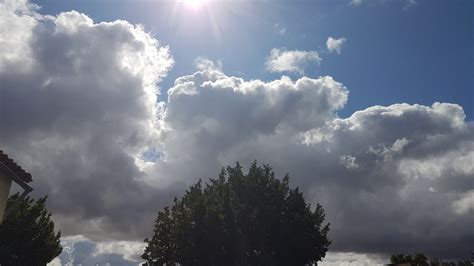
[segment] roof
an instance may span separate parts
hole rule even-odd
[[[8,157],[8,155],[2,152],[4,151],[0,150],[0,167],[3,166],[7,168],[14,174],[23,181],[26,182],[31,182],[32,178],[31,174],[27,172],[12,159]]]

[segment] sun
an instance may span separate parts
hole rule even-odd
[[[194,9],[198,9],[202,7],[208,0],[178,0],[178,1],[186,6]]]

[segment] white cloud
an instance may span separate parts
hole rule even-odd
[[[462,194],[459,199],[453,202],[453,207],[454,209],[457,214],[462,215],[472,214],[474,210],[474,190],[471,190],[467,192]]]
[[[362,0],[351,0],[350,3],[351,5],[358,6],[362,4]]]
[[[34,175],[33,186],[38,195],[49,194],[49,207],[54,213],[56,224],[67,234],[87,233],[97,237],[128,235],[130,228],[125,230],[123,226],[140,228],[139,223],[131,223],[133,215],[126,211],[134,212],[138,207],[127,208],[128,204],[142,205],[151,197],[156,197],[141,179],[143,174],[137,164],[142,158],[141,154],[158,142],[159,132],[158,128],[160,108],[157,104],[158,82],[166,75],[173,63],[168,47],[162,46],[156,38],[144,31],[143,27],[120,21],[95,23],[85,15],[74,11],[61,13],[56,16],[44,16],[38,13],[36,7],[27,3],[7,0],[1,4],[0,65],[0,119],[2,123],[0,133],[0,146]],[[150,218],[154,216],[150,211]]]
[[[271,51],[270,56],[266,60],[265,65],[267,70],[271,72],[284,72],[293,73],[304,74],[306,67],[311,63],[315,63],[319,64],[321,60],[319,54],[315,51],[310,51],[290,50],[274,48]]]
[[[379,256],[360,253],[346,252],[328,252],[326,256],[322,261],[318,263],[318,265],[325,266],[359,266],[380,265],[386,265],[389,261]]]
[[[346,38],[342,37],[338,39],[336,39],[332,37],[328,37],[326,44],[327,48],[330,53],[334,53],[341,54],[343,44],[346,42]]]
[[[208,58],[202,57],[197,57],[194,63],[196,67],[196,69],[204,71],[205,70],[215,70],[222,71],[222,63],[220,60],[216,62],[213,61]]]
[[[0,21],[2,28],[2,32],[0,40],[0,71],[4,71],[8,69],[10,63],[14,62],[21,63],[24,69],[28,70],[32,67],[31,48],[28,44],[28,42],[31,38],[33,28],[37,25],[37,21],[34,17],[35,11],[38,7],[35,5],[30,4],[24,0],[15,1],[13,0],[9,0],[0,2]]]
[[[466,143],[467,147],[462,147],[458,149],[440,154],[435,154],[422,160],[418,158],[406,158],[401,161],[399,167],[401,173],[408,177],[411,176],[435,180],[451,173],[456,173],[456,175],[467,176],[474,172],[474,166],[471,161],[474,161],[474,147],[472,143]]]
[[[402,139],[397,139],[391,146],[387,147],[384,146],[380,148],[375,148],[371,146],[369,150],[371,152],[382,158],[386,161],[391,160],[393,156],[394,156],[398,155],[402,153],[403,149],[410,141],[405,138],[400,138]]]
[[[452,206],[455,196],[471,188],[474,171],[467,163],[474,146],[472,126],[464,121],[465,116],[462,108],[456,104],[435,103],[431,106],[400,104],[388,106],[374,106],[356,112],[346,119],[338,118],[336,112],[347,101],[347,90],[328,76],[317,79],[302,78],[295,81],[285,78],[271,82],[247,81],[237,77],[230,77],[219,71],[205,70],[179,78],[170,90],[164,122],[169,132],[164,134],[163,143],[167,152],[167,160],[156,165],[152,172],[167,173],[171,176],[189,176],[206,177],[215,175],[215,170],[239,160],[245,165],[256,159],[274,166],[278,174],[290,173],[294,183],[304,188],[307,197],[314,202],[321,202],[327,211],[327,216],[332,225],[331,236],[333,250],[350,250],[355,242],[359,252],[374,252],[373,246],[377,246],[377,252],[390,252],[401,247],[408,250],[426,246],[426,242],[419,236],[419,232],[429,224],[433,239],[456,246],[459,251],[454,256],[460,255],[466,244],[458,242],[460,234],[468,234],[470,219],[461,216],[452,221],[460,229],[458,234],[446,229],[444,217],[452,214]],[[425,162],[435,159],[441,175],[434,177],[421,175]],[[447,255],[446,250],[434,245],[428,248]],[[387,237],[400,244],[382,245]],[[436,187],[437,193],[429,192],[430,186]],[[409,167],[403,168],[410,161]]]
[[[162,144],[166,152],[164,161],[158,163],[145,171],[150,173],[159,172],[159,177],[149,181],[158,186],[166,186],[167,181],[198,176],[208,176],[213,173],[212,169],[219,169],[223,163],[233,163],[226,160],[227,154],[233,149],[241,148],[243,144],[251,143],[256,139],[277,136],[291,135],[308,130],[317,125],[324,125],[327,120],[335,117],[335,111],[342,107],[347,99],[347,91],[341,84],[328,77],[313,79],[305,77],[294,81],[287,77],[268,82],[258,80],[246,81],[240,78],[228,76],[217,70],[205,70],[177,79],[174,86],[168,92],[168,101],[163,121]],[[194,182],[195,178],[181,181]],[[181,168],[182,163],[191,167]],[[181,152],[186,149],[186,153]]]
[[[278,24],[274,24],[273,28],[275,33],[280,35],[284,35],[288,32],[287,31],[286,27],[283,26],[277,23]]]
[[[355,157],[348,155],[341,155],[339,160],[341,164],[345,166],[346,168],[350,170],[354,170],[358,168],[360,166],[355,162],[356,158]]]
[[[418,4],[419,3],[415,0],[405,0],[404,10],[405,8],[405,10],[409,8]]]
[[[126,241],[95,242],[81,235],[77,235],[75,236],[64,237],[60,240],[63,247],[63,251],[61,255],[50,263],[48,264],[49,266],[62,265],[103,265],[126,266],[138,265],[139,263],[143,261],[140,257],[144,249],[144,242]]]

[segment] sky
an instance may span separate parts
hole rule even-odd
[[[198,0],[86,0],[50,1],[0,0],[0,147],[33,175],[34,196],[49,195],[48,204],[57,228],[61,229],[64,251],[52,265],[107,263],[114,265],[138,265],[144,237],[150,237],[156,213],[197,180],[216,177],[222,167],[240,161],[246,168],[254,160],[271,165],[279,176],[290,173],[292,185],[301,187],[308,202],[322,204],[331,227],[329,238],[333,241],[324,265],[364,265],[387,262],[388,254],[399,252],[420,252],[442,258],[468,258],[472,253],[474,212],[474,29],[474,1],[352,0],[325,1],[307,0],[220,0],[193,2]]]

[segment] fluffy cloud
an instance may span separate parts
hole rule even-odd
[[[304,74],[305,68],[311,63],[315,63],[319,64],[321,60],[319,54],[315,51],[310,51],[290,50],[274,48],[271,51],[270,56],[266,60],[265,65],[267,70],[271,72],[284,72],[293,73]]]
[[[62,13],[56,16],[44,16],[37,13],[35,5],[19,1],[5,1],[1,4],[0,67],[0,117],[1,123],[0,146],[34,175],[35,194],[49,194],[49,207],[54,213],[55,221],[65,234],[88,234],[97,238],[108,238],[112,235],[118,238],[128,237],[138,230],[144,231],[141,221],[134,218],[138,216],[153,220],[154,212],[143,212],[146,205],[166,196],[166,192],[157,193],[142,181],[143,173],[140,169],[143,152],[153,147],[159,135],[157,126],[160,108],[157,104],[158,82],[166,75],[173,63],[169,50],[139,26],[122,21],[95,23],[87,16],[74,11]]]
[[[348,155],[341,155],[340,158],[340,163],[346,167],[346,168],[355,170],[356,169],[360,166],[355,162],[356,158],[352,156]]]
[[[61,244],[63,247],[63,251],[61,255],[50,263],[49,266],[62,265],[103,265],[126,266],[131,266],[138,265],[141,261],[140,255],[144,247],[143,243],[128,241],[102,242],[97,243],[81,235],[76,235],[78,236],[65,237],[61,240]]]
[[[380,265],[385,265],[390,261],[386,258],[383,258],[379,256],[373,255],[362,254],[347,252],[346,253],[342,252],[328,252],[323,260],[317,265],[326,266],[357,266]]]
[[[222,62],[220,61],[215,62],[207,58],[202,57],[198,57],[195,61],[194,63],[196,67],[197,70],[215,70],[222,71]]]
[[[157,210],[168,204],[190,184],[201,178],[215,177],[221,167],[239,161],[245,166],[255,159],[273,166],[278,174],[291,173],[293,184],[301,187],[309,201],[323,203],[331,227],[332,251],[372,253],[419,252],[444,257],[470,256],[469,245],[474,238],[472,231],[472,206],[474,143],[474,125],[466,121],[462,106],[438,102],[430,106],[403,104],[370,107],[356,112],[344,119],[336,115],[348,100],[348,89],[331,77],[290,79],[284,76],[274,81],[246,80],[224,74],[219,64],[202,58],[196,61],[197,69],[195,73],[178,78],[169,90],[167,102],[157,102],[158,84],[173,64],[169,50],[139,26],[123,21],[95,23],[84,14],[69,12],[53,16],[42,16],[27,2],[7,1],[2,4],[0,24],[5,31],[0,36],[0,113],[1,119],[0,146],[33,174],[36,195],[49,194],[48,208],[65,236],[82,235],[93,241],[81,240],[74,259],[78,260],[92,252],[94,259],[101,255],[132,262],[137,257],[128,256],[143,238],[150,235]],[[291,51],[275,50],[277,65],[292,61]],[[301,68],[293,66],[282,71],[299,72]]]
[[[318,79],[302,78],[294,81],[284,76],[279,80],[268,82],[258,80],[246,81],[240,78],[228,76],[215,69],[209,69],[176,79],[174,86],[168,90],[168,99],[161,126],[161,143],[163,160],[148,166],[145,171],[154,177],[148,181],[155,186],[164,187],[170,180],[186,183],[193,182],[198,178],[207,178],[215,175],[215,169],[219,169],[226,164],[233,163],[237,160],[253,160],[252,156],[243,150],[240,159],[233,156],[242,148],[258,139],[272,141],[276,137],[287,137],[296,138],[297,132],[304,132],[315,126],[323,126],[329,118],[336,118],[335,111],[341,108],[347,100],[347,90],[339,83],[327,76]],[[153,173],[160,173],[157,177]],[[190,167],[181,167],[186,164]]]
[[[462,215],[466,215],[473,212],[474,210],[474,190],[472,190],[460,195],[460,199],[453,202],[453,207],[456,213]],[[474,159],[472,157],[471,155],[471,159]],[[472,160],[471,161],[472,164]]]
[[[474,153],[473,124],[465,122],[463,108],[455,104],[435,103],[431,106],[400,104],[388,106],[375,106],[356,112],[348,118],[338,118],[337,112],[347,100],[347,89],[329,77],[314,79],[304,77],[295,81],[285,77],[272,82],[246,81],[236,77],[230,77],[217,70],[206,70],[179,78],[170,90],[163,123],[169,131],[162,137],[166,160],[155,165],[153,171],[163,173],[173,169],[172,176],[191,176],[206,177],[215,175],[215,169],[237,161],[247,164],[255,159],[269,163],[282,175],[288,171],[293,177],[294,184],[301,186],[311,201],[324,203],[332,226],[331,235],[334,251],[378,252],[382,253],[419,251],[438,256],[467,256],[469,243],[473,236],[469,230],[472,219],[465,207],[470,201],[464,199],[473,185],[474,170],[471,163]],[[437,192],[429,192],[432,187]]]
[[[328,37],[326,44],[327,48],[330,53],[334,53],[341,54],[343,44],[346,42],[346,38],[342,37],[338,39],[336,39],[332,37]]]

